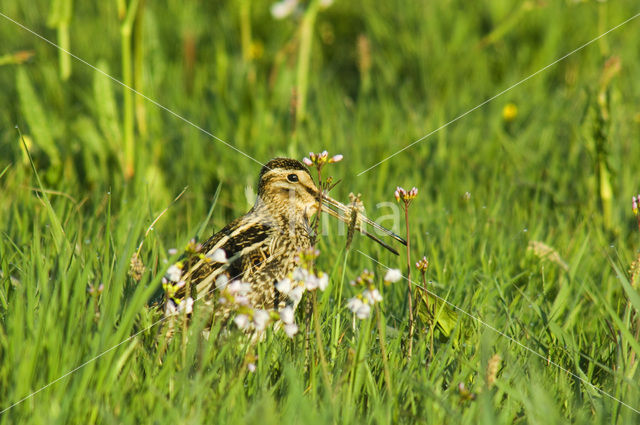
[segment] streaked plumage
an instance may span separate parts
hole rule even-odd
[[[248,296],[253,308],[272,309],[283,306],[285,302],[275,288],[275,284],[287,276],[296,266],[295,258],[299,251],[311,246],[312,234],[310,219],[318,210],[318,201],[322,200],[322,210],[346,222],[350,220],[350,209],[320,192],[305,165],[295,159],[275,158],[267,163],[260,172],[257,199],[250,211],[230,223],[203,244],[198,256],[192,256],[184,261],[182,279],[187,283],[176,296],[184,298],[187,289],[195,299],[211,299],[217,285],[232,280],[241,280],[250,284],[252,289]],[[381,243],[389,249],[394,250],[374,236],[364,230],[364,223],[370,224],[403,242],[399,237],[358,214],[356,228]],[[218,249],[223,249],[228,259],[225,263],[210,260]]]

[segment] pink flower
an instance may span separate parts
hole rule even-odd
[[[325,164],[330,163],[335,163],[340,161],[344,158],[342,154],[338,154],[334,155],[329,159],[329,153],[325,150],[320,153],[316,153],[310,152],[309,155],[301,160],[308,166],[315,166],[321,169]]]
[[[429,261],[427,260],[426,256],[423,256],[423,257],[420,261],[416,263],[416,268],[422,272],[425,272],[427,269],[429,265]]]
[[[403,188],[398,186],[394,192],[394,196],[397,202],[404,201],[405,207],[409,205],[412,200],[416,198],[418,193],[418,188],[414,187],[408,192]]]

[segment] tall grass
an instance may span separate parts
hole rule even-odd
[[[170,248],[182,248],[204,225],[203,238],[249,208],[246,185],[255,185],[259,165],[143,100],[0,17],[0,274],[0,411],[44,388],[0,415],[0,423],[251,423],[638,423],[640,405],[638,320],[638,291],[627,272],[640,247],[640,235],[630,209],[631,196],[639,192],[639,67],[635,20],[556,65],[358,178],[356,174],[638,12],[635,2],[525,2],[339,2],[319,10],[311,23],[302,15],[275,21],[267,1],[179,2],[19,2],[0,0],[0,11],[53,41],[60,40],[74,53],[264,163],[276,154],[301,156],[326,149],[346,156],[329,171],[342,181],[331,194],[340,200],[359,191],[371,217],[389,213],[377,203],[391,201],[395,186],[417,186],[421,193],[411,206],[412,256],[429,258],[428,289],[501,332],[463,314],[448,338],[418,315],[411,359],[402,348],[409,332],[404,283],[384,287],[382,309],[365,321],[354,320],[344,303],[355,291],[347,283],[368,267],[380,283],[386,270],[358,250],[393,268],[401,268],[405,262],[357,235],[348,252],[334,223],[319,241],[318,269],[331,273],[331,287],[316,299],[319,339],[270,332],[255,345],[236,330],[212,329],[208,340],[201,335],[207,318],[196,307],[191,327],[176,327],[176,336],[168,340],[156,301]],[[146,268],[139,282],[128,275],[131,260],[152,221],[171,204],[147,236],[139,255]],[[292,93],[301,80],[306,86],[304,119],[292,114]],[[302,58],[300,32],[306,21],[310,28],[308,59]],[[329,377],[324,379],[317,344],[324,344]],[[620,72],[608,79],[606,63],[616,56]],[[502,111],[506,104],[515,104],[517,115],[505,121]]]

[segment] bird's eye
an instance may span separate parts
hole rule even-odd
[[[288,181],[293,182],[297,182],[299,181],[298,176],[297,174],[289,174],[287,177]]]

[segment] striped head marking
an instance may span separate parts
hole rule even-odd
[[[317,206],[319,190],[315,184],[306,166],[298,160],[287,158],[276,158],[269,161],[262,169],[260,173],[258,189],[258,198],[272,209],[276,209],[289,216],[309,217],[317,212]]]

